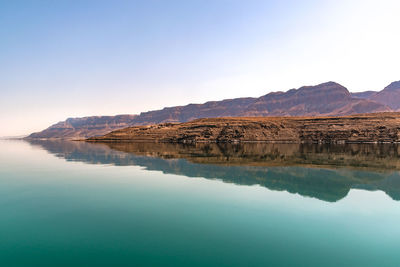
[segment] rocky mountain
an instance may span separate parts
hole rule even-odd
[[[370,96],[369,99],[378,102],[382,103],[388,106],[394,110],[399,110],[400,108],[400,81],[398,81],[392,83],[386,87],[381,91],[376,93],[376,94]]]
[[[379,92],[373,91],[367,91],[363,92],[351,93],[351,96],[354,98],[364,99],[373,101],[384,104],[385,105],[389,107],[393,110],[396,111],[400,111],[400,81],[397,81],[392,83]]]
[[[286,92],[275,92],[256,98],[241,98],[228,100],[208,102],[204,104],[192,104],[184,106],[172,107],[160,110],[141,113],[135,120],[137,125],[146,125],[167,122],[184,122],[199,118],[204,118],[246,116],[306,116],[329,115],[347,115],[357,113],[367,113],[374,112],[389,111],[390,109],[384,105],[373,101],[353,98],[347,89],[339,84],[333,82],[329,82],[314,86],[305,86],[298,89],[292,89]]]
[[[377,112],[392,111],[389,107],[372,99],[365,99],[353,96],[346,88],[335,82],[329,82],[314,86],[305,86],[298,89],[292,89],[286,92],[275,92],[256,98],[240,98],[217,101],[212,101],[201,104],[191,104],[184,106],[169,107],[160,110],[145,112],[138,115],[124,115],[112,117],[92,117],[69,119],[67,121],[58,123],[43,131],[38,133],[31,134],[28,138],[62,138],[66,139],[87,137],[101,135],[116,129],[136,125],[147,125],[170,122],[185,122],[200,118],[233,117],[268,116],[334,116]]]

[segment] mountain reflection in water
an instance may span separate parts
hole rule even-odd
[[[367,190],[382,190],[394,200],[400,200],[400,146],[390,144],[334,145],[276,144],[203,144],[190,145],[158,143],[92,143],[65,141],[29,140],[31,145],[39,146],[60,158],[64,158],[68,161],[78,161],[91,164],[110,164],[118,166],[125,166],[132,165],[141,166],[148,170],[156,170],[164,173],[182,175],[189,177],[203,177],[209,179],[219,179],[225,182],[240,185],[259,185],[272,190],[284,190],[288,192],[332,202],[345,198],[351,188],[355,188]]]

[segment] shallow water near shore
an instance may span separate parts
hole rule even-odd
[[[94,144],[82,142],[48,141],[0,141],[0,255],[0,266],[272,266],[399,266],[400,224],[400,150],[397,145],[345,145],[339,146],[258,144],[236,145],[200,144],[196,145],[148,144]]]

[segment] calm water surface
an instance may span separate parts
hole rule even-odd
[[[91,144],[79,142],[44,141],[0,141],[0,266],[400,266],[400,149],[395,146],[323,146],[254,144],[237,146],[219,145],[184,146],[161,144]]]

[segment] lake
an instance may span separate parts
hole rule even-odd
[[[200,144],[194,145],[127,143],[94,143],[59,141],[44,141],[0,140],[0,266],[400,266],[400,145],[335,145],[255,144],[230,145],[226,144]]]

